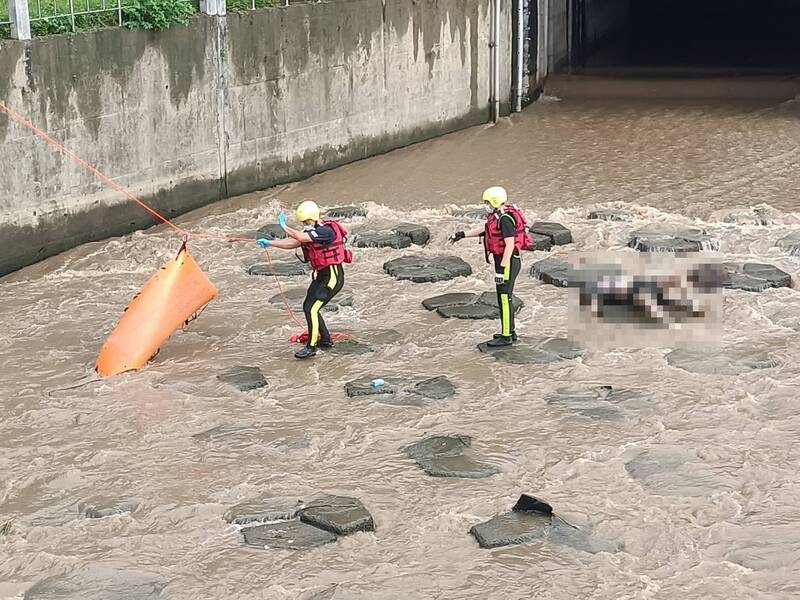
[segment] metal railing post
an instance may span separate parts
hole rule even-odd
[[[20,40],[30,40],[31,36],[30,21],[28,9],[28,0],[11,0],[8,7],[9,11],[9,19],[11,23],[11,37]]]
[[[200,9],[201,13],[214,16],[224,16],[226,13],[226,0],[200,0]]]

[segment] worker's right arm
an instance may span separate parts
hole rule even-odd
[[[290,238],[286,238],[288,239],[271,240],[269,246],[275,248],[291,250],[299,247],[302,245],[300,241]]]

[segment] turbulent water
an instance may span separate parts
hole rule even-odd
[[[333,329],[352,331],[378,350],[366,356],[319,355],[313,362],[296,361],[288,337],[297,330],[280,306],[266,301],[278,291],[272,278],[249,276],[244,268],[262,258],[254,245],[196,241],[189,248],[221,293],[197,320],[172,337],[151,365],[141,371],[94,382],[92,370],[99,348],[133,296],[160,265],[173,258],[180,241],[164,228],[86,245],[0,281],[0,391],[0,524],[11,518],[10,531],[0,536],[0,598],[17,598],[43,577],[62,576],[88,591],[122,572],[151,573],[167,583],[161,597],[172,599],[262,598],[411,599],[641,598],[774,599],[800,596],[800,494],[797,387],[800,377],[800,299],[795,289],[724,293],[724,345],[733,352],[769,352],[779,366],[738,373],[700,365],[694,373],[666,362],[667,349],[588,351],[582,358],[546,365],[508,365],[477,352],[474,346],[498,330],[496,321],[446,320],[422,307],[421,300],[444,292],[491,290],[491,277],[478,244],[446,245],[447,235],[474,222],[451,216],[457,206],[476,205],[483,187],[502,183],[532,218],[561,222],[571,229],[576,244],[556,248],[552,253],[625,248],[630,230],[657,221],[706,227],[727,258],[771,263],[795,275],[800,259],[773,245],[777,239],[800,228],[800,110],[796,103],[546,99],[495,126],[475,128],[332,171],[297,184],[229,200],[180,220],[188,229],[224,233],[250,232],[307,197],[327,206],[354,204],[366,207],[369,218],[346,222],[353,231],[381,231],[400,221],[426,224],[434,234],[426,248],[361,250],[345,272],[354,303],[326,317]],[[371,510],[377,528],[304,553],[252,548],[221,517],[232,504],[259,494],[310,496],[318,491],[356,496]],[[468,533],[471,526],[509,509],[522,491],[544,498],[565,518],[598,538],[625,545],[620,552],[598,552],[545,541],[484,551]],[[399,450],[427,433],[472,434],[474,451],[501,468],[500,474],[481,480],[430,478]],[[344,384],[360,376],[445,375],[458,386],[457,396],[421,407],[393,406],[344,395]],[[532,279],[527,268],[547,253],[526,253],[517,293],[526,303],[517,320],[521,334],[559,336],[567,332],[567,292]],[[431,256],[458,253],[472,264],[474,276],[431,285],[395,281],[381,271],[384,261],[411,252]],[[597,418],[544,400],[558,386],[606,384],[636,390],[642,400],[620,406],[618,419]],[[94,497],[140,499],[136,512],[102,519],[81,518],[78,503]],[[235,365],[260,366],[270,387],[240,394],[215,377]],[[586,220],[588,208],[621,207],[635,215],[627,224]],[[203,440],[191,437],[220,425],[247,426],[243,433]],[[289,289],[307,285],[305,277],[284,279]]]

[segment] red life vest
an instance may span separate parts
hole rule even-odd
[[[318,242],[303,243],[302,248],[304,256],[306,262],[310,263],[312,267],[315,271],[320,271],[331,265],[339,265],[343,263],[352,263],[353,257],[352,251],[345,246],[347,238],[347,231],[335,220],[321,222],[320,225],[327,225],[331,227],[335,234],[335,239],[329,244],[325,244]]]
[[[487,216],[484,241],[487,252],[494,255],[502,255],[505,250],[505,242],[500,227],[500,216],[494,211]],[[527,221],[519,208],[511,204],[506,204],[504,208],[505,213],[509,214],[514,218],[516,226],[515,233],[515,251],[532,247],[533,241],[527,229]]]

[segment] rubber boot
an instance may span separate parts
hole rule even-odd
[[[513,342],[514,342],[518,341],[518,337],[516,333],[517,332],[512,332],[511,338]],[[498,339],[504,336],[501,335],[503,334],[494,334],[493,339]]]
[[[512,346],[513,342],[512,336],[506,336],[500,335],[493,338],[493,339],[487,342],[487,347],[497,347]]]
[[[316,355],[317,351],[316,347],[307,345],[296,353],[295,352],[295,357],[299,359],[304,359],[313,357]]]

